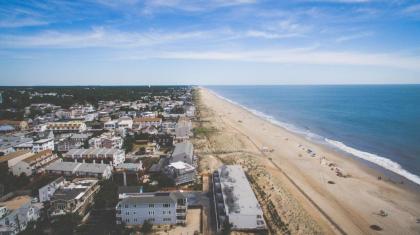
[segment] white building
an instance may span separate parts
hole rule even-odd
[[[25,174],[26,176],[30,176],[34,174],[43,172],[46,166],[57,159],[58,157],[52,153],[52,151],[48,149],[49,150],[44,150],[34,154],[18,162],[13,166],[10,169],[14,176],[20,176],[21,174]]]
[[[196,178],[196,171],[194,167],[187,163],[180,161],[176,162],[174,162],[169,164],[165,169],[165,174],[169,177],[174,180],[175,185],[178,185],[190,183],[194,182]]]
[[[118,128],[118,121],[114,120],[110,120],[112,121],[109,121],[105,123],[104,124],[104,129],[107,130],[114,130]]]
[[[64,159],[71,161],[82,162],[104,163],[112,165],[117,165],[123,163],[125,160],[125,152],[119,149],[97,148],[92,148],[88,149],[72,149],[63,155]]]
[[[125,223],[127,225],[141,225],[147,220],[154,224],[185,224],[186,222],[187,208],[188,204],[186,195],[181,192],[166,192],[142,193],[136,192],[138,193],[124,193],[120,194],[120,200],[116,207],[116,220],[117,224]]]
[[[46,150],[54,150],[54,139],[52,138],[47,138],[45,139],[41,139],[37,141],[34,141],[32,147],[32,151],[36,153],[39,152]]]
[[[108,148],[113,149],[111,148],[117,149],[121,149],[123,144],[123,140],[122,137],[114,135],[111,133],[103,133],[103,134],[97,137],[91,138],[89,141],[89,146],[93,148]]]
[[[94,177],[100,179],[109,179],[112,174],[112,167],[106,164],[88,163],[66,162],[56,161],[46,167],[45,171],[50,174],[58,175],[63,176],[68,176],[89,177]]]
[[[187,141],[188,142],[184,142],[175,144],[175,148],[170,159],[170,161],[171,163],[176,162],[183,161],[181,162],[187,163],[191,165],[194,165],[195,161],[193,153],[193,146],[191,142]]]
[[[42,205],[40,204],[32,204],[32,198],[28,196],[18,196],[4,202],[0,202],[0,234],[14,235],[26,229],[27,226],[30,221],[35,221],[39,218]]]
[[[263,216],[262,210],[256,198],[244,172],[240,165],[223,165],[218,170],[213,173],[213,180],[214,206],[216,213],[216,218],[217,230],[219,231],[223,228],[223,224],[227,222],[232,225],[232,230],[248,231],[261,230],[266,230],[266,225]]]
[[[55,192],[58,188],[64,185],[64,183],[65,179],[62,177],[60,177],[58,178],[44,186],[39,189],[38,192],[39,202],[43,203],[44,202],[49,201]]]
[[[118,128],[123,129],[132,129],[133,125],[133,119],[130,117],[124,116],[126,117],[122,117],[118,119]]]

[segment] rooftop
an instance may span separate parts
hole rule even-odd
[[[12,159],[22,156],[26,154],[28,155],[32,152],[28,150],[21,150],[19,151],[13,152],[1,157],[0,158],[0,163],[6,162]]]

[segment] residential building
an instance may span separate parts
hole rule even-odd
[[[0,234],[14,235],[26,229],[27,226],[30,221],[35,221],[39,218],[42,205],[32,203],[32,198],[28,196],[18,196],[4,202],[0,202]]]
[[[63,157],[64,159],[69,161],[86,162],[100,163],[104,163],[112,165],[117,165],[123,163],[125,160],[125,151],[118,149],[96,148],[92,148],[88,149],[72,149],[65,153]]]
[[[175,148],[171,156],[170,161],[171,163],[181,161],[188,164],[193,165],[195,164],[195,161],[193,153],[193,146],[191,142],[187,141],[188,142],[184,142],[175,144]]]
[[[55,133],[80,133],[86,131],[87,128],[85,123],[81,121],[69,121],[67,122],[51,122],[47,124],[46,130],[52,131]]]
[[[117,149],[121,149],[123,144],[123,138],[119,136],[114,135],[113,133],[107,132],[108,133],[103,133],[103,134],[97,137],[91,138],[89,141],[89,146],[93,148],[100,148]]]
[[[118,128],[118,121],[114,120],[111,120],[104,123],[104,129],[109,130],[114,130]]]
[[[65,162],[60,161],[56,161],[46,167],[45,171],[50,174],[58,175],[68,177],[94,177],[100,179],[109,179],[112,175],[112,167],[106,164],[92,163]]]
[[[53,155],[52,150],[48,149],[33,154],[33,155],[18,162],[13,166],[10,169],[14,176],[20,176],[21,174],[25,174],[26,176],[30,176],[34,174],[43,172],[46,166],[57,159],[58,158],[54,153]]]
[[[50,201],[51,198],[57,189],[64,185],[65,179],[62,177],[58,177],[58,178],[54,180],[46,185],[40,188],[38,191],[39,202],[43,203],[47,201]]]
[[[10,169],[19,162],[33,155],[33,154],[31,151],[27,150],[20,150],[22,151],[18,151],[10,153],[4,156],[0,157],[0,164],[6,164],[8,167]]]
[[[116,220],[117,224],[125,223],[123,224],[134,226],[143,224],[146,220],[154,224],[185,224],[186,222],[187,209],[188,205],[187,196],[181,192],[177,191],[173,192],[135,193],[130,193],[120,192],[120,200],[117,204],[116,209]]]
[[[132,129],[133,123],[133,119],[131,117],[125,116],[124,117],[120,117],[118,120],[118,124],[117,122],[118,128],[125,129]]]
[[[15,148],[21,144],[30,144],[30,149],[32,149],[32,145],[33,139],[20,136],[18,136],[12,135],[14,136],[6,135],[1,135],[0,138],[0,156],[3,155],[5,155],[15,151],[19,149]]]
[[[0,125],[9,125],[13,127],[15,129],[21,131],[27,130],[29,127],[28,128],[28,123],[25,121],[6,120],[0,120]]]
[[[162,147],[172,147],[174,143],[174,139],[172,135],[166,134],[158,134],[153,137],[153,141],[157,144]]]
[[[40,152],[46,150],[54,150],[54,138],[44,138],[46,139],[41,139],[33,142],[32,147],[32,151],[35,152]]]
[[[165,174],[170,178],[174,180],[175,185],[180,185],[194,182],[196,178],[196,171],[194,167],[187,163],[180,161],[176,162],[174,162],[165,167]]]
[[[160,127],[162,123],[162,119],[161,118],[151,117],[141,117],[139,118],[135,118],[134,121],[133,128],[135,129],[139,129],[139,130],[145,127],[153,126],[158,127]]]
[[[218,170],[213,173],[213,182],[214,206],[216,214],[216,220],[217,230],[219,231],[223,228],[223,224],[227,222],[232,225],[232,230],[245,231],[266,230],[266,225],[263,216],[262,210],[254,194],[245,174],[240,165],[223,165]]]
[[[93,179],[76,179],[71,182],[64,182],[64,185],[59,188],[53,195],[50,199],[50,214],[53,216],[68,214],[68,213],[77,214],[83,216],[93,201],[95,194],[99,191],[100,187],[97,180]]]

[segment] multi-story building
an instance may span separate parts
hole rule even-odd
[[[162,119],[161,118],[151,117],[142,117],[140,118],[135,118],[134,121],[133,128],[140,130],[141,129],[145,127],[151,126],[160,127],[162,123]]]
[[[118,128],[127,129],[132,129],[133,123],[133,119],[131,117],[125,116],[124,117],[120,117],[118,120]]]
[[[63,158],[68,161],[87,162],[100,163],[104,163],[112,165],[117,165],[123,163],[125,160],[125,151],[118,149],[96,148],[91,148],[89,149],[73,149],[69,150],[66,154],[64,154]]]
[[[140,193],[137,190],[137,193],[128,193],[120,192],[120,200],[116,207],[116,220],[117,224],[123,223],[127,225],[142,225],[146,220],[154,224],[186,224],[186,219],[188,203],[186,195],[179,191],[173,192]]]
[[[6,120],[0,120],[0,125],[8,125],[12,126],[17,130],[23,131],[28,129],[28,123],[25,121]]]
[[[194,167],[187,163],[180,161],[176,162],[174,162],[165,167],[165,174],[169,177],[174,180],[175,185],[178,185],[190,183],[194,182],[196,178],[196,171]]]
[[[54,150],[54,138],[44,138],[46,139],[41,139],[33,142],[32,147],[32,151],[36,153],[39,152],[46,150]]]
[[[58,178],[54,180],[46,185],[40,188],[38,191],[39,202],[44,203],[42,202],[50,201],[51,198],[57,189],[64,185],[65,179],[62,177],[58,177]]]
[[[58,175],[68,177],[94,177],[100,179],[109,179],[112,174],[112,168],[109,164],[88,163],[66,162],[56,161],[46,167],[45,171],[50,174]]]
[[[18,196],[4,202],[0,202],[0,234],[14,235],[26,229],[27,226],[30,221],[36,221],[40,215],[40,211],[42,208],[42,204],[36,204],[32,203],[32,198],[28,196]]]
[[[123,144],[123,140],[122,137],[114,135],[111,133],[105,133],[100,136],[92,138],[89,141],[89,146],[93,148],[100,148],[117,149],[121,149]]]
[[[191,165],[194,165],[195,161],[193,153],[193,146],[191,142],[187,141],[188,142],[184,142],[175,144],[175,148],[170,159],[170,161],[171,163],[181,161],[187,163]]]
[[[33,155],[33,154],[31,151],[27,150],[23,150],[19,151],[13,152],[1,157],[0,160],[0,164],[6,164],[8,167],[10,169],[19,162]]]
[[[232,230],[247,231],[266,230],[266,225],[263,216],[262,210],[254,194],[246,176],[240,165],[223,165],[218,170],[213,173],[213,193],[217,230],[220,231],[226,222],[232,225]]]
[[[98,184],[98,180],[92,179],[76,179],[72,182],[65,182],[53,195],[50,199],[50,214],[53,216],[68,214],[69,213],[81,215],[83,216],[93,201],[95,194],[99,191],[100,187]]]
[[[46,166],[57,159],[58,158],[54,153],[53,155],[52,150],[47,149],[34,154],[33,155],[18,162],[13,166],[10,169],[14,176],[20,176],[21,174],[25,174],[26,176],[30,176],[34,174],[43,172],[45,170],[45,166]]]
[[[53,133],[80,133],[85,131],[86,129],[86,125],[84,122],[80,121],[70,121],[68,122],[51,122],[47,124],[46,130],[55,132]]]

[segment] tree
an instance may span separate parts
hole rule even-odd
[[[142,227],[141,227],[140,231],[146,234],[147,234],[151,232],[152,232],[153,225],[149,220],[145,220],[143,223]]]
[[[51,226],[53,234],[67,235],[71,235],[75,233],[74,232],[77,226],[81,221],[81,217],[77,215],[73,214],[65,214],[67,215],[62,215],[55,218],[54,219]]]
[[[231,228],[234,226],[230,223],[229,222],[227,219],[223,222],[222,229],[222,234],[227,235],[231,234]]]

